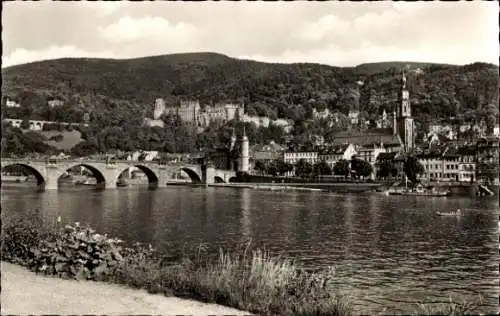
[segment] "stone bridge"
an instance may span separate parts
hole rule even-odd
[[[90,170],[94,175],[96,179],[98,188],[116,188],[119,176],[126,170],[131,167],[136,167],[145,173],[148,179],[151,188],[165,187],[174,174],[181,170],[185,172],[191,179],[195,183],[211,184],[217,182],[229,183],[230,179],[236,176],[235,171],[221,170],[210,167],[203,168],[201,165],[177,163],[165,163],[146,161],[113,160],[109,161],[103,160],[86,160],[82,159],[74,160],[44,159],[34,160],[1,158],[1,165],[2,171],[5,167],[12,166],[23,166],[32,172],[36,178],[40,189],[58,189],[58,179],[69,169],[76,166],[83,166]]]

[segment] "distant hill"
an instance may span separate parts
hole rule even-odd
[[[345,68],[309,63],[283,64],[241,60],[214,53],[187,53],[122,60],[80,58],[74,59],[68,58],[31,63],[2,69],[2,106],[7,96],[20,101],[25,110],[13,110],[15,115],[45,118],[50,115],[63,115],[60,119],[79,120],[85,112],[91,112],[94,119],[109,115],[116,122],[122,124],[130,117],[134,117],[138,123],[140,117],[151,115],[154,100],[162,96],[168,104],[173,104],[179,99],[198,99],[203,103],[222,101],[245,102],[247,113],[300,120],[311,108],[338,110],[346,113],[350,109],[358,109],[372,115],[379,115],[384,108],[390,113],[397,102],[400,80],[400,69],[409,63],[411,69],[421,68],[422,73],[410,73],[408,83],[412,99],[414,115],[418,117],[430,116],[437,118],[473,112],[491,103],[498,108],[498,66],[480,63],[463,66],[424,63],[402,62],[371,63]],[[60,98],[66,101],[66,114],[51,114],[45,103],[50,98]],[[356,82],[363,82],[360,88]]]
[[[402,62],[392,61],[394,62],[389,62],[367,63],[361,64],[354,67],[354,73],[369,75],[377,73],[386,71],[391,68],[402,69],[407,67],[411,70],[419,69],[424,69],[432,67],[441,67],[445,68],[460,67],[456,65],[446,64],[431,63],[417,62]]]

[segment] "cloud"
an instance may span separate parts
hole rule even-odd
[[[185,43],[193,40],[196,36],[196,28],[191,24],[180,22],[174,25],[171,24],[167,19],[160,17],[154,17],[148,16],[136,19],[126,16],[119,19],[116,23],[103,27],[98,28],[100,34],[103,38],[115,43],[123,43],[132,42],[145,39],[155,40],[160,39],[167,42],[174,41]]]
[[[86,4],[86,5],[90,5],[97,13],[100,16],[106,16],[114,13],[130,4],[128,1],[98,1],[96,2],[91,2]]]
[[[40,50],[15,49],[12,53],[6,56],[2,56],[2,68],[14,65],[44,60],[63,58],[76,58],[80,57],[95,58],[114,58],[115,54],[111,51],[88,51],[69,45],[62,46],[52,46],[46,49]]]
[[[359,46],[351,50],[348,50],[335,44],[331,44],[326,47],[308,50],[292,50],[288,49],[279,55],[266,55],[262,54],[244,55],[237,56],[237,58],[255,60],[273,63],[297,63],[308,62],[347,67],[363,63],[374,62],[399,61],[433,62],[438,63],[465,64],[480,60],[493,63],[498,65],[498,57],[492,58],[491,51],[486,51],[479,49],[475,51],[471,51],[471,55],[465,56],[456,53],[455,47],[437,50],[431,48],[404,48],[393,45],[379,45],[365,39]]]
[[[261,60],[291,62],[317,62],[343,66],[350,66],[365,62],[385,60],[409,60],[465,64],[477,61],[498,63],[498,4],[493,2],[422,3],[394,2],[377,2],[363,3],[343,2],[237,3],[231,2],[175,3],[162,1],[138,3],[130,2],[87,2],[83,5],[70,3],[42,1],[32,5],[21,2],[8,2],[2,14],[4,28],[2,32],[4,63],[11,64],[49,58],[81,56],[87,54],[91,57],[127,58],[184,52],[209,51]]]
[[[347,35],[350,31],[351,23],[340,18],[332,14],[330,14],[320,18],[319,20],[314,22],[305,24],[299,31],[297,34],[298,38],[308,41],[316,42],[324,39],[326,35]]]

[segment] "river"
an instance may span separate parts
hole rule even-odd
[[[335,265],[337,276],[332,288],[350,296],[357,311],[364,314],[387,313],[411,313],[419,301],[436,302],[447,302],[450,296],[454,298],[476,299],[481,294],[485,302],[481,312],[490,314],[498,312],[498,199],[459,197],[435,198],[388,196],[376,193],[356,194],[342,194],[327,192],[275,192],[244,189],[189,187],[171,187],[152,191],[145,188],[128,188],[98,191],[68,186],[57,191],[36,192],[30,189],[6,188],[2,190],[2,211],[4,219],[14,212],[33,216],[35,208],[43,216],[49,219],[61,216],[65,223],[75,222],[88,223],[99,231],[130,241],[150,242],[161,250],[179,249],[186,245],[194,246],[204,243],[215,249],[219,246],[230,250],[251,240],[252,244],[294,259],[303,267],[312,268]],[[448,211],[461,208],[463,217],[439,217],[434,214],[439,210]]]

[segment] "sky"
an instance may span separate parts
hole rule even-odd
[[[402,2],[355,3],[351,2],[193,2],[93,2],[26,2],[3,2],[2,19],[2,41],[3,45],[2,68],[29,62],[67,57],[112,58],[129,58],[187,52],[215,52],[238,58],[272,62],[309,62],[340,66],[352,66],[369,62],[394,61],[411,61],[462,64],[481,62],[498,63],[499,50],[498,39],[498,23],[499,7],[496,1],[408,3]]]

